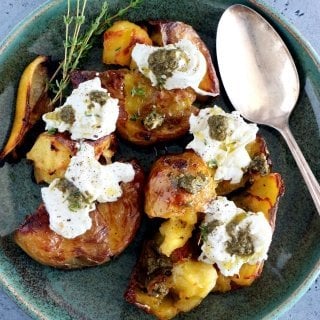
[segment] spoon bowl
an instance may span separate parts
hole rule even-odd
[[[227,94],[232,104],[247,120],[275,128],[281,133],[294,157],[314,201],[317,210],[320,215],[320,186],[307,163],[289,128],[289,121],[290,115],[296,104],[300,90],[299,77],[292,57],[284,42],[273,28],[264,18],[251,8],[238,4],[230,7],[224,12],[219,22],[217,32],[217,56],[219,69],[222,81]]]

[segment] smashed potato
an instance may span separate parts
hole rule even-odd
[[[166,256],[170,256],[175,249],[183,247],[191,236],[198,219],[196,212],[189,212],[188,214],[182,217],[174,217],[169,219],[162,223],[159,229],[160,233],[163,238],[163,240],[159,248],[159,251]]]
[[[151,168],[145,192],[145,211],[148,216],[152,218],[157,217],[165,218],[182,217],[195,212],[201,212],[206,204],[216,196],[215,190],[216,186],[216,182],[214,181],[211,169],[203,162],[202,158],[192,151],[185,151],[184,153],[175,155],[167,155],[160,158],[155,162]]]
[[[26,155],[27,159],[33,162],[35,179],[37,183],[45,182],[49,184],[56,178],[62,178],[70,162],[71,157],[77,153],[76,141],[71,140],[69,135],[65,133],[58,133],[52,134],[45,132],[40,134],[32,148]],[[105,162],[109,162],[115,151],[115,137],[113,134],[101,138],[95,141],[87,141],[94,146],[96,158],[98,159],[103,156]]]
[[[149,37],[148,33],[144,29],[137,25],[131,22],[127,21],[116,21],[111,27],[106,30],[104,34],[103,47],[103,62],[106,64],[115,64],[123,66],[129,66],[131,62],[131,52],[135,44],[138,43],[151,45],[152,41]]]
[[[125,139],[139,145],[150,145],[159,142],[173,140],[178,138],[187,133],[189,129],[189,118],[192,113],[197,113],[198,109],[192,105],[195,100],[196,96],[192,89],[184,89],[166,90],[151,86],[150,81],[138,72],[127,72],[124,77],[124,101],[120,106],[121,110],[117,125],[117,129],[120,135]]]
[[[220,91],[219,86],[219,82],[211,57],[210,53],[206,45],[202,40],[197,33],[191,26],[179,21],[150,21],[149,23],[153,26],[154,30],[151,36],[154,41],[160,46],[169,44],[173,44],[177,42],[182,39],[186,39],[192,42],[200,51],[204,56],[206,60],[207,64],[207,71],[204,77],[199,86],[199,88],[203,90],[211,93],[215,95],[219,95]]]
[[[146,242],[139,260],[132,274],[129,286],[125,294],[125,299],[130,303],[134,304],[148,313],[155,315],[158,319],[170,319],[182,312],[187,312],[199,305],[204,298],[210,293],[216,283],[217,273],[214,266],[196,260],[191,256],[184,256],[183,259],[175,260],[173,257],[169,258],[158,252],[156,241],[151,240]]]
[[[42,264],[58,268],[75,268],[98,265],[106,262],[123,251],[133,239],[140,224],[142,209],[142,193],[144,176],[142,170],[136,162],[131,162],[135,170],[135,176],[133,181],[126,183],[122,183],[123,195],[117,201],[105,203],[97,204],[96,209],[90,213],[92,220],[92,228],[76,238],[70,239],[65,238],[52,231],[49,227],[49,216],[43,204],[41,205],[35,213],[26,218],[25,222],[14,232],[14,241],[32,258]]]

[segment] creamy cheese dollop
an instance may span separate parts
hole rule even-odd
[[[133,180],[135,173],[132,165],[127,163],[113,162],[115,163],[104,165],[100,164],[95,158],[93,146],[87,143],[80,143],[80,149],[74,157],[72,157],[65,174],[65,178],[72,182],[80,191],[83,195],[84,194],[93,201],[104,202],[111,202],[115,201],[122,196],[122,190],[119,184],[121,182],[129,182]]]
[[[205,213],[205,217],[201,225],[203,243],[201,248],[202,252],[198,260],[211,264],[217,264],[222,274],[226,276],[232,276],[239,273],[241,266],[245,263],[254,264],[267,259],[267,254],[272,238],[272,229],[270,225],[262,212],[252,213],[254,212],[247,212],[237,207],[234,202],[224,197],[218,197],[206,206]]]
[[[75,205],[71,203],[69,198],[72,192],[68,189],[63,191],[59,186],[62,181],[59,179],[55,179],[49,186],[41,189],[42,198],[49,216],[49,225],[50,229],[68,239],[74,238],[84,233],[92,227],[92,221],[90,217],[89,212],[95,209],[95,204],[88,202],[79,202]]]
[[[190,131],[193,135],[194,139],[187,145],[186,149],[192,149],[203,158],[204,161],[211,167],[216,167],[214,179],[218,181],[223,180],[231,180],[231,183],[238,183],[241,179],[245,169],[250,163],[251,159],[246,149],[246,145],[255,140],[258,129],[257,124],[250,124],[246,123],[237,111],[230,113],[224,112],[220,107],[214,106],[215,107],[202,109],[197,116],[192,114],[189,119],[190,127]]]
[[[43,115],[43,119],[46,123],[46,130],[56,129],[60,132],[69,131],[73,140],[85,139],[96,140],[111,133],[115,130],[119,112],[118,100],[111,97],[107,90],[101,87],[101,81],[99,77],[95,77],[94,79],[80,83],[78,88],[73,90],[71,94],[62,106],[57,108],[52,112],[47,113]]]
[[[90,211],[94,210],[96,201],[101,202],[114,202],[122,196],[122,190],[119,182],[131,182],[134,178],[135,172],[131,164],[116,162],[105,165],[100,164],[95,158],[94,147],[88,143],[82,142],[76,155],[72,157],[64,178],[56,179],[47,187],[41,189],[42,197],[46,208],[49,215],[50,227],[53,231],[66,238],[73,238],[82,234],[86,231],[91,228],[92,222],[90,216]]]
[[[183,39],[174,44],[169,44],[162,47],[158,47],[142,44],[136,44],[132,51],[132,59],[137,65],[140,72],[150,79],[153,86],[161,85],[164,88],[168,90],[177,89],[183,89],[189,87],[193,88],[200,95],[213,95],[212,93],[199,89],[199,85],[206,73],[207,69],[207,65],[205,57],[200,51],[190,40]]]

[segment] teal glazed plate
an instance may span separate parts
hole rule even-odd
[[[23,220],[26,215],[32,213],[40,202],[40,187],[32,181],[32,167],[23,159],[16,163],[2,163],[0,169],[0,283],[16,302],[29,314],[36,319],[60,320],[75,319],[119,319],[132,320],[153,318],[124,301],[123,295],[138,254],[143,234],[143,227],[134,242],[117,258],[102,266],[74,271],[63,271],[40,265],[31,259],[12,242],[10,234]],[[223,294],[210,294],[201,305],[189,313],[176,317],[180,319],[219,319],[271,319],[277,317],[294,304],[306,291],[320,272],[320,219],[297,167],[283,139],[275,130],[260,126],[260,131],[267,141],[273,162],[274,171],[282,173],[287,190],[280,202],[275,233],[262,276],[250,287]],[[224,10],[234,3],[245,4],[257,10],[275,27],[289,47],[297,66],[301,83],[301,91],[299,100],[290,120],[291,129],[317,179],[320,180],[320,60],[297,32],[261,1],[203,0],[192,1],[188,0],[173,1],[145,0],[143,5],[125,17],[132,21],[155,19],[180,20],[192,25],[207,44],[215,61],[215,38],[218,21]],[[0,47],[0,149],[8,137],[14,113],[15,98],[18,81],[23,69],[39,54],[51,55],[55,60],[61,58],[63,53],[62,47],[64,31],[63,18],[66,8],[66,0],[53,0],[46,3],[19,25]],[[84,68],[104,70],[101,60],[101,45],[94,49]],[[130,157],[134,153],[143,160],[146,167],[153,158],[152,152],[134,150],[127,146],[121,146],[122,155]],[[87,17],[94,18],[98,13],[102,1],[89,0]],[[222,95],[213,101],[227,110],[233,110],[222,89]],[[115,12],[125,1],[109,0],[110,11]]]

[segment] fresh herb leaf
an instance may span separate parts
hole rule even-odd
[[[82,27],[86,21],[85,10],[86,10],[87,0],[76,0],[76,11],[75,15],[71,15],[71,0],[67,0],[67,11],[65,16],[63,17],[65,26],[64,57],[56,70],[50,80],[50,85],[51,91],[54,95],[50,103],[53,107],[58,102],[61,104],[63,98],[69,86],[70,80],[70,72],[71,72],[78,68],[80,62],[88,53],[92,47],[96,37],[102,34],[111,24],[114,20],[120,18],[130,10],[135,8],[144,0],[131,0],[127,6],[119,10],[116,14],[109,16],[109,8],[107,0],[103,3],[99,14],[86,31],[82,32]]]
[[[136,121],[140,118],[138,113],[135,113],[131,115],[130,120],[132,121]]]
[[[50,135],[52,135],[56,133],[57,131],[57,129],[55,128],[51,128],[46,132]]]
[[[201,238],[205,243],[208,239],[209,229],[207,225],[200,225],[199,230],[200,228],[200,232]]]
[[[143,88],[139,87],[133,87],[131,90],[131,96],[144,96],[145,94],[145,92]]]

